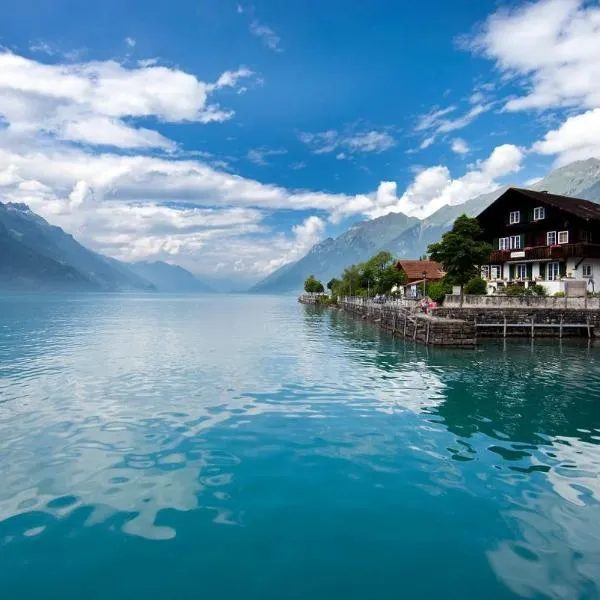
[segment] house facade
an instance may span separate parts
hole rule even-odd
[[[426,287],[427,282],[440,281],[445,275],[442,264],[429,260],[418,260],[400,259],[396,264],[396,268],[404,273],[406,277],[406,283],[401,291],[404,296],[414,298],[422,295],[423,291]]]
[[[482,266],[482,277],[488,281],[488,290],[493,293],[509,285],[521,285],[527,287],[534,284],[543,284],[549,294],[565,291],[569,281],[577,280],[585,282],[589,291],[594,291],[597,283],[600,292],[600,205],[581,199],[516,188],[510,188],[477,217],[486,241],[494,247],[487,264]]]

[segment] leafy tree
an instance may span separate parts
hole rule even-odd
[[[483,295],[487,294],[487,285],[485,281],[480,277],[475,277],[470,280],[466,283],[464,290],[466,294],[473,295]]]
[[[304,281],[304,289],[307,293],[311,294],[318,293],[324,293],[324,288],[321,282],[316,279],[312,274]]]
[[[327,284],[326,286],[329,291],[333,293],[335,293],[336,289],[339,288],[341,282],[340,280],[336,278],[332,278]]]
[[[442,263],[446,272],[446,278],[451,284],[464,285],[471,279],[478,275],[480,266],[488,261],[489,255],[493,250],[491,245],[481,240],[482,232],[478,220],[463,214],[456,219],[451,230],[443,234],[441,241],[428,245],[428,251],[431,260]]]

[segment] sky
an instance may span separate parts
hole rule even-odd
[[[0,26],[0,200],[24,203],[95,250],[125,261],[162,260],[183,266],[214,286],[243,288],[305,254],[316,242],[340,234],[355,222],[399,211],[423,219],[446,204],[460,204],[503,183],[524,185],[569,162],[600,155],[600,3],[583,0],[488,1],[306,0],[259,0],[249,3],[226,0],[130,1],[21,0],[5,8]]]

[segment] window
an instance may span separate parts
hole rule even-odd
[[[592,243],[592,233],[589,231],[585,231],[585,230],[580,232],[580,240],[585,243]]]
[[[492,265],[490,271],[492,281],[493,280],[502,278],[501,277],[501,267],[498,265]]]
[[[507,237],[505,238],[500,238],[499,241],[499,250],[505,250],[509,249],[509,238]]]
[[[547,275],[547,279],[550,281],[559,280],[560,278],[560,272],[559,263],[557,262],[552,262],[548,264]]]
[[[569,232],[567,231],[560,231],[562,232],[558,232],[558,243],[561,244],[567,244],[569,240]]]
[[[547,246],[551,246],[556,244],[556,232],[554,231],[550,231],[548,232],[547,233]]]
[[[537,207],[534,209],[534,213],[533,217],[534,221],[542,220],[545,219],[545,207]]]
[[[516,279],[523,280],[527,279],[527,265],[525,264],[517,264],[516,267]]]
[[[520,249],[521,247],[521,236],[511,236],[510,239],[510,249]]]
[[[593,274],[592,265],[590,264],[586,264],[582,265],[582,276],[586,278],[592,278]]]
[[[520,223],[520,211],[513,211],[509,213],[509,222],[511,225]]]
[[[484,279],[489,279],[490,273],[490,268],[488,265],[484,265],[481,269],[481,277]]]

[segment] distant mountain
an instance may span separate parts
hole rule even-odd
[[[349,230],[335,239],[329,238],[316,245],[299,261],[286,265],[274,272],[251,288],[251,292],[272,293],[289,293],[299,291],[306,276],[313,274],[325,283],[332,277],[339,276],[345,267],[364,261],[380,250],[387,250],[400,258],[416,258],[426,254],[428,244],[438,241],[444,232],[448,231],[457,217],[464,213],[474,217],[497,199],[510,186],[502,186],[492,192],[473,198],[460,205],[446,205],[427,218],[422,220],[392,213],[374,220],[353,225]],[[592,158],[587,160],[575,162],[555,170],[530,187],[536,190],[546,190],[553,193],[584,198],[596,202],[600,202],[600,159]]]
[[[138,291],[155,291],[154,285],[132,271],[123,263],[87,249],[60,228],[49,224],[45,219],[33,212],[24,204],[0,203],[0,240],[3,250],[1,260],[0,289],[53,290]]]
[[[192,273],[181,267],[176,265],[171,265],[163,261],[152,262],[143,261],[128,264],[129,269],[144,279],[150,282],[156,287],[157,291],[167,293],[211,293],[215,291],[211,287],[197,279]]]
[[[329,238],[314,246],[307,255],[297,262],[286,265],[273,273],[251,288],[250,292],[265,293],[285,293],[300,290],[303,282],[309,275],[314,274],[325,282],[341,273],[346,266],[365,260],[385,246],[400,233],[418,224],[419,220],[396,212],[373,220],[356,223],[347,231],[335,239]]]

